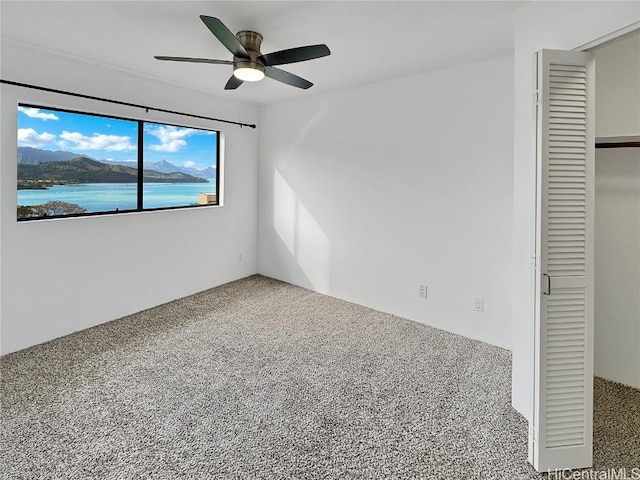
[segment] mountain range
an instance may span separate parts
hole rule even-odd
[[[69,160],[44,162],[37,164],[18,164],[18,183],[24,183],[24,188],[32,188],[33,182],[50,182],[67,184],[88,183],[137,183],[138,170],[127,166],[115,165],[109,165],[84,156],[80,156]],[[206,179],[179,172],[166,173],[145,169],[143,173],[143,181],[149,183],[208,183]]]
[[[208,167],[204,169],[200,169],[181,167],[177,166],[166,160],[161,160],[157,162],[145,164],[145,168],[165,173],[180,172],[189,174],[198,177],[210,179],[211,178],[215,178],[216,174],[216,168]]]
[[[54,151],[39,149],[31,147],[18,147],[18,165],[36,165],[53,162],[58,162],[70,160],[81,157],[111,166],[122,166],[137,169],[137,162],[131,161],[124,161],[120,162],[116,161],[100,160],[88,156],[66,151]],[[151,170],[162,173],[183,173],[192,176],[206,179],[215,178],[217,169],[210,167],[203,169],[190,168],[177,166],[166,160],[161,160],[156,162],[148,163],[144,165],[145,170]]]
[[[81,156],[81,155],[66,151],[55,151],[45,150],[29,147],[18,147],[18,164],[36,165],[42,163],[55,162],[69,160]],[[85,157],[97,160],[87,156]]]

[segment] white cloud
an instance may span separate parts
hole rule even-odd
[[[40,109],[36,108],[18,107],[18,110],[26,115],[31,118],[35,118],[40,119],[45,121],[48,120],[60,120],[55,114],[51,113],[45,113],[40,111]]]
[[[187,146],[186,138],[191,135],[198,134],[215,134],[212,132],[182,127],[168,126],[159,126],[157,127],[147,127],[146,132],[156,137],[160,142],[160,144],[150,145],[149,149],[156,151],[175,153]]]
[[[151,150],[158,151],[173,153],[178,151],[187,146],[187,142],[183,140],[179,139],[176,139],[168,141],[163,141],[162,144],[156,145],[151,145],[150,148]]]
[[[150,149],[155,151],[170,152],[176,152],[187,146],[187,142],[183,139],[194,132],[192,129],[182,128],[171,126],[160,126],[156,128],[149,128],[147,132],[159,139],[161,143],[150,146]]]
[[[187,161],[184,161],[182,165],[186,168],[192,168],[196,167],[197,164],[193,161],[189,161],[191,160]]]
[[[131,137],[127,136],[108,135],[97,133],[90,137],[78,132],[70,132],[64,131],[60,136],[67,144],[71,144],[70,148],[74,148],[80,150],[96,150],[119,151],[126,151],[135,150],[137,147],[131,143]]]
[[[54,143],[56,139],[55,135],[45,132],[40,134],[31,128],[24,128],[22,129],[18,129],[17,136],[19,147],[28,147],[39,148],[48,146]]]

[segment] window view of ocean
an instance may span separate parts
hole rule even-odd
[[[45,190],[17,190],[17,204],[27,206],[39,205],[52,201],[60,201],[81,206],[88,212],[98,212],[136,209],[136,183],[97,183],[92,184],[57,185],[52,186]],[[199,193],[215,193],[215,179],[209,179],[209,183],[144,183],[144,208],[161,208],[197,204]]]
[[[218,181],[219,136],[217,131],[205,129],[39,107],[34,105],[20,104],[18,108],[17,203],[17,220],[122,211],[136,211],[140,201],[142,210],[219,204],[216,189]]]

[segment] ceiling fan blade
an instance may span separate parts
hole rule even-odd
[[[249,55],[244,47],[234,35],[218,18],[200,15],[201,19],[207,27],[216,37],[234,56],[242,58],[249,58]]]
[[[287,49],[263,55],[257,58],[266,66],[280,65],[310,60],[330,55],[330,51],[326,44],[319,44]]]
[[[236,89],[241,85],[244,83],[244,82],[233,75],[232,75],[230,79],[228,81],[225,86],[225,90],[232,90]]]
[[[233,65],[233,61],[200,58],[184,57],[162,56],[153,57],[159,60],[172,61],[184,62],[201,63],[215,64],[228,65]]]
[[[304,89],[308,89],[314,84],[298,76],[291,73],[268,65],[265,69],[265,75],[273,79],[289,85]]]

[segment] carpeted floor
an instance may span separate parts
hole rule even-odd
[[[526,462],[526,423],[510,406],[510,355],[508,351],[263,277],[255,276],[0,358],[2,397],[0,452],[0,479],[144,479],[323,478],[528,479],[539,478]],[[605,425],[596,435],[595,468],[629,466],[640,457],[640,392],[598,379],[596,389],[596,422]]]

